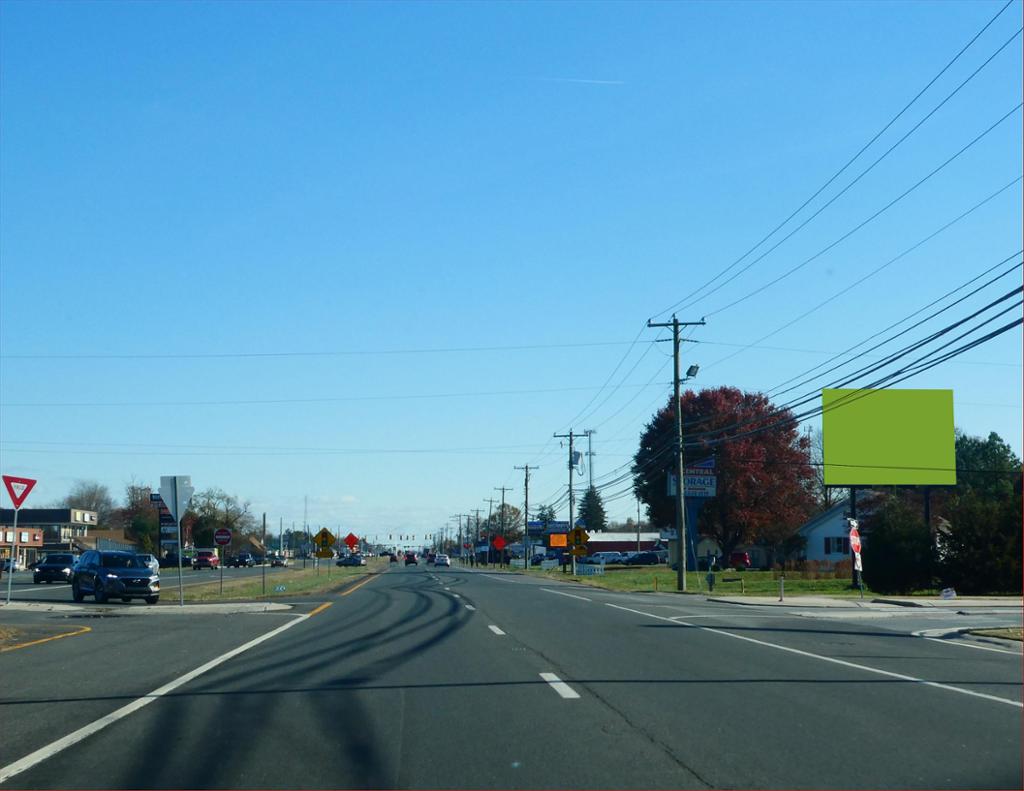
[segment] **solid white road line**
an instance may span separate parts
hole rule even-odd
[[[464,605],[466,609],[471,611],[475,611],[477,609],[472,605],[467,604],[465,605]]]
[[[935,629],[918,630],[912,633],[914,637],[919,637],[942,644],[976,649],[999,653],[1008,654],[1019,657],[1021,653],[1010,649],[1000,648],[992,646],[983,646],[968,642],[948,639],[947,638],[959,633],[960,629],[941,628]]]
[[[538,674],[564,699],[577,699],[581,696],[573,690],[569,685],[559,679],[558,676],[552,673],[542,673]]]
[[[505,577],[493,575],[484,573],[483,576],[496,580],[506,582],[510,582],[514,583],[518,581],[516,580]]]
[[[12,777],[31,768],[164,696],[176,689],[233,658],[308,619],[308,614],[295,616],[295,619],[213,659],[189,672],[99,719],[35,751],[12,763],[0,768],[0,785]]]
[[[962,641],[943,639],[928,637],[923,638],[927,640],[945,645],[949,645],[986,651],[1007,654],[1020,657],[1020,653],[1014,651],[987,646],[982,646]]]
[[[542,591],[555,594],[573,598],[589,602],[593,600],[585,597],[550,589],[541,588]]]
[[[501,636],[507,634],[495,625],[489,625],[488,628],[495,634]]]
[[[1017,701],[944,684],[851,662],[761,640],[710,627],[693,624],[613,604],[606,603],[607,606],[660,620],[677,625],[685,626],[778,650],[871,673],[984,699],[1024,709],[1024,704]]]

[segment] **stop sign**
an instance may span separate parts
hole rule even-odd
[[[852,551],[859,554],[861,550],[861,542],[858,527],[851,527],[849,534],[849,540]]]
[[[500,551],[506,546],[506,543],[502,536],[498,535],[492,542],[494,548]]]
[[[230,543],[232,534],[230,530],[226,528],[218,528],[214,534],[214,540],[217,545],[222,546],[228,545]]]

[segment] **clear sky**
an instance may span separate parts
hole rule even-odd
[[[129,480],[157,485],[161,474],[190,474],[196,487],[221,486],[276,522],[301,523],[306,495],[310,521],[363,534],[426,533],[502,494],[521,507],[524,464],[536,465],[530,503],[553,502],[566,487],[566,459],[552,433],[595,428],[592,465],[599,482],[622,473],[645,422],[670,394],[671,349],[645,321],[708,319],[687,333],[683,362],[702,366],[694,387],[729,385],[766,392],[782,404],[974,312],[1021,283],[1020,268],[838,374],[811,373],[801,388],[775,398],[778,386],[931,303],[1005,260],[975,287],[1021,260],[1021,37],[1021,1],[1015,0],[873,144],[771,239],[727,270],[818,190],[920,92],[1005,4],[972,2],[544,3],[1,3],[0,26],[0,447],[3,471],[40,479],[28,506],[53,502],[78,479],[100,480],[119,495]],[[997,431],[1021,453],[1021,333],[1019,327],[900,385],[954,389],[956,424],[973,435]],[[626,494],[607,503],[613,519],[635,515],[635,501]],[[909,132],[904,141],[804,227],[800,226]],[[1003,118],[1002,122],[903,198],[904,193]],[[966,340],[1020,317],[1019,306]],[[977,205],[975,210],[897,260],[892,260]],[[1009,40],[955,95],[912,130]]]

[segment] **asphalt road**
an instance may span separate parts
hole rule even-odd
[[[392,569],[337,596],[296,602],[293,611],[245,615],[179,613],[176,608],[87,608],[62,619],[69,630],[88,625],[92,631],[2,654],[3,788],[1021,788],[1021,654],[1012,649],[924,639],[912,632],[966,625],[957,612],[880,614],[735,606],[664,594],[618,594],[489,572],[410,567]],[[971,625],[1020,622],[1020,612],[971,617]]]

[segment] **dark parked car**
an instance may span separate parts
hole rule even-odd
[[[233,567],[252,567],[256,565],[256,559],[249,553],[243,552],[231,557],[226,561],[226,566]]]
[[[656,565],[660,563],[661,559],[657,552],[651,551],[637,553],[631,556],[625,561],[627,565]]]
[[[347,567],[351,566],[356,567],[366,565],[366,561],[361,555],[349,555],[339,559],[335,564],[340,567]]]
[[[158,602],[160,590],[159,574],[150,569],[134,553],[121,551],[105,551],[89,550],[82,555],[71,576],[72,597],[75,602],[82,602],[85,595],[93,595],[97,603],[105,603],[109,597],[120,598],[126,603],[135,598],[142,598],[150,605]]]
[[[69,553],[48,554],[41,562],[35,564],[33,572],[33,583],[37,584],[43,582],[50,583],[55,581],[65,583],[69,582],[71,578],[73,567],[77,560],[76,555]]]

